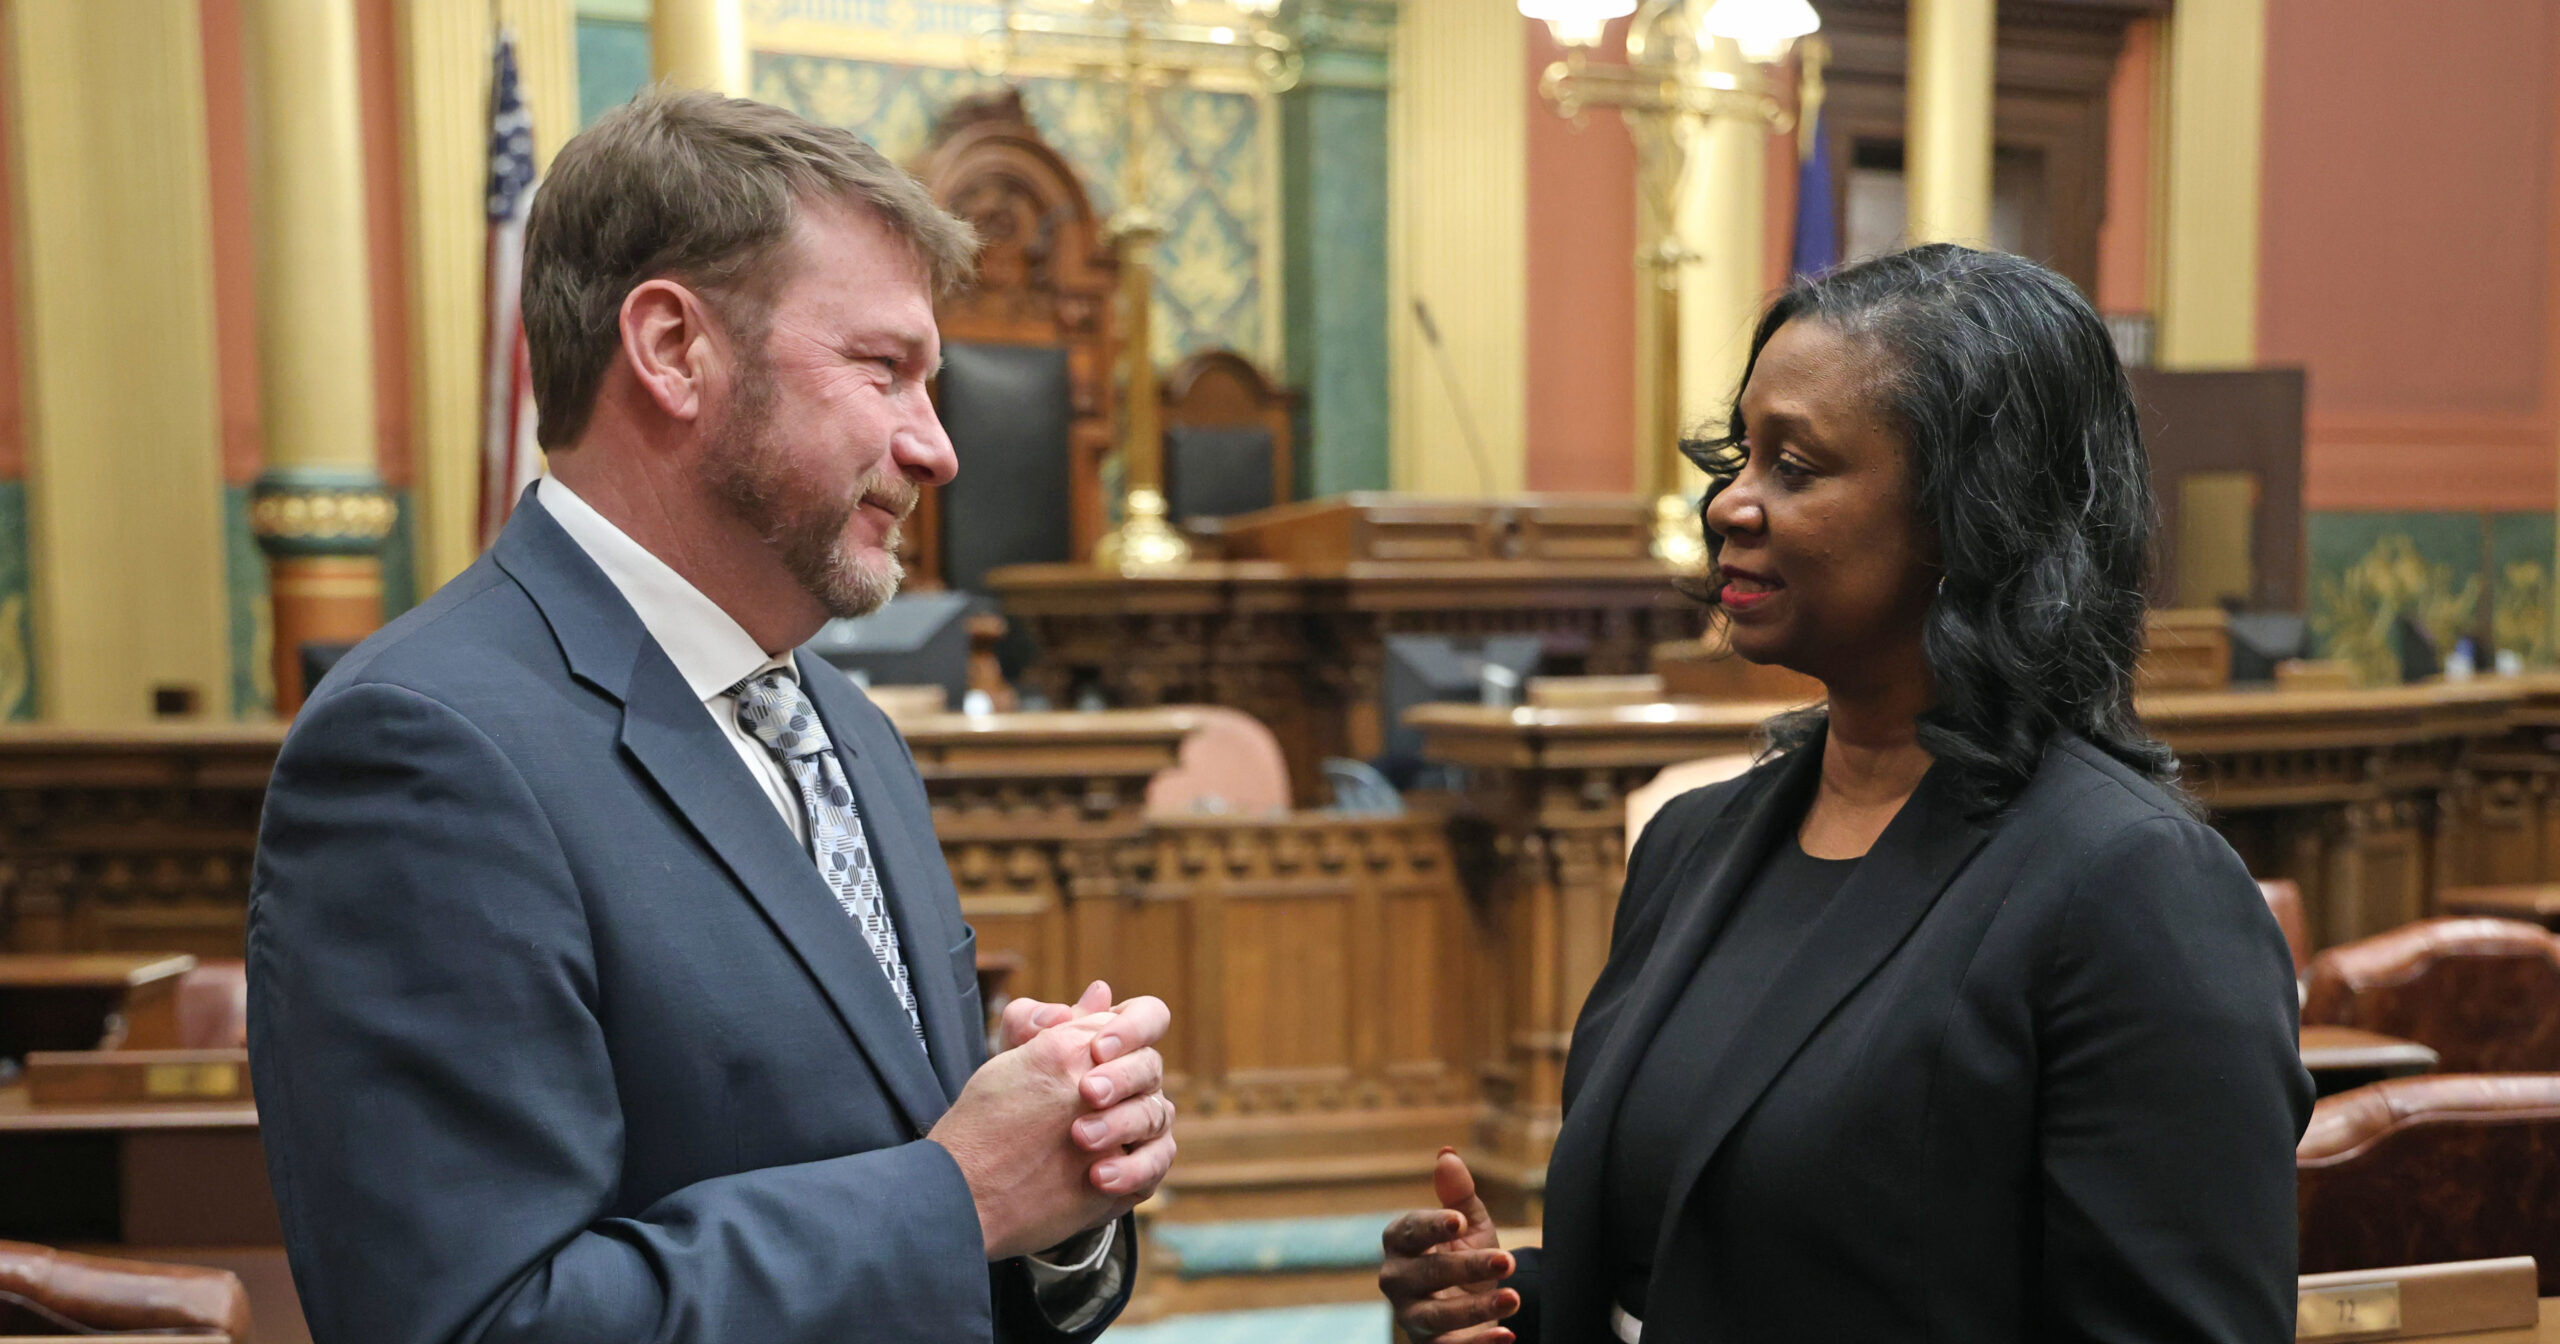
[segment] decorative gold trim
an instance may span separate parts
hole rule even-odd
[[[252,532],[261,542],[345,539],[379,542],[389,534],[397,515],[396,505],[386,492],[317,491],[263,495],[252,502],[250,517]]]

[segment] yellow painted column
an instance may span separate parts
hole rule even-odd
[[[654,0],[650,29],[653,75],[684,87],[714,90],[735,97],[749,97],[749,62],[741,0]]]
[[[1685,272],[1681,304],[1680,401],[1684,433],[1694,433],[1724,420],[1745,364],[1752,325],[1765,301],[1766,157],[1771,128],[1757,117],[1724,116],[1711,119],[1693,141],[1693,159],[1680,208],[1681,231],[1697,256]],[[1731,40],[1718,39],[1710,60],[1713,71],[1746,83],[1754,77]],[[1703,487],[1703,477],[1675,452],[1656,451],[1665,468],[1677,464],[1676,487],[1692,493]],[[1667,472],[1657,469],[1657,490],[1674,484],[1659,478]]]
[[[1390,477],[1399,490],[1451,496],[1485,496],[1519,491],[1525,475],[1526,114],[1526,28],[1512,0],[1408,0],[1398,7],[1389,131]],[[1417,301],[1426,309],[1439,339],[1436,352],[1416,311]]]
[[[370,289],[353,0],[253,0],[248,11],[258,189],[259,350],[267,457],[253,494],[250,527],[270,560],[277,709],[287,714],[305,698],[301,661],[306,644],[352,644],[380,626],[382,615],[380,547],[392,524],[394,504],[377,471]]]
[[[2260,175],[2266,49],[2264,0],[2215,0],[2181,6],[2168,18],[2168,145],[2166,152],[2156,361],[2164,368],[2246,367],[2256,362]]]
[[[1948,241],[1986,247],[1989,241],[1992,180],[1994,63],[1996,47],[1995,0],[1911,0],[1908,11],[1908,60],[1905,159],[1908,237],[1912,243]]]
[[[186,690],[208,711],[226,703],[231,679],[227,637],[203,43],[195,4],[16,3],[4,9],[12,53],[21,192],[31,560],[41,717],[58,723],[117,724],[153,718],[155,690]]]
[[[399,11],[405,231],[408,246],[416,481],[412,493],[417,568],[422,594],[451,579],[477,557],[481,420],[489,80],[497,21],[504,20],[517,37],[520,82],[533,123],[538,164],[544,166],[576,129],[573,14],[568,0],[499,0],[498,7],[450,0],[403,0]]]

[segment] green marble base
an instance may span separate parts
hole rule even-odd
[[[23,480],[0,480],[0,721],[32,720],[36,714],[37,692],[26,493]]]

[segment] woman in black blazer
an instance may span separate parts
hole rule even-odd
[[[1797,283],[1759,323],[1728,435],[1688,447],[1710,478],[1704,514],[1714,571],[1696,592],[1717,607],[1738,655],[1819,677],[1826,703],[1771,722],[1771,751],[1747,775],[1673,800],[1631,853],[1610,955],[1577,1021],[1545,1193],[1544,1250],[1501,1250],[1462,1159],[1444,1152],[1436,1175],[1444,1208],[1406,1214],[1388,1228],[1381,1282],[1408,1337],[1458,1344],[1505,1341],[2277,1341],[2292,1339],[2295,1270],[2294,1145],[2310,1111],[2286,944],[2240,861],[2177,788],[2175,760],[2133,718],[2133,664],[2142,639],[2153,500],[2132,401],[2104,326],[2067,281],[2016,257],[1933,244]]]

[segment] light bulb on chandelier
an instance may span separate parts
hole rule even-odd
[[[1634,13],[1637,0],[1519,0],[1519,12],[1525,17],[1544,20],[1560,45],[1570,48],[1590,48],[1598,45],[1604,38],[1607,21]]]
[[[1773,64],[1784,59],[1796,39],[1820,30],[1820,20],[1808,0],[1715,0],[1702,18],[1701,27],[1708,34],[1733,39],[1745,59],[1758,64]]]

